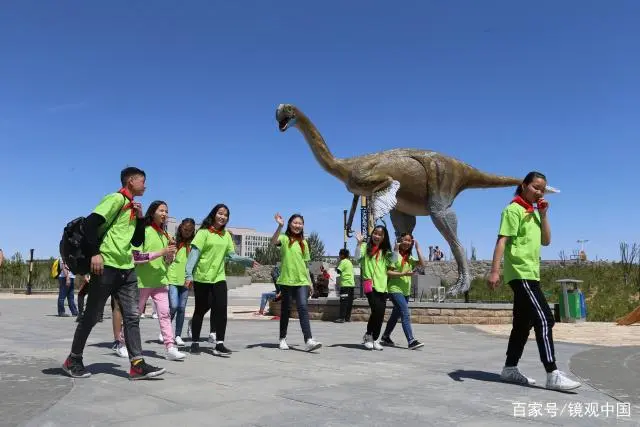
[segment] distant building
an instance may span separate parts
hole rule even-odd
[[[236,253],[241,256],[254,257],[256,248],[261,248],[266,247],[269,243],[273,234],[271,233],[259,232],[252,228],[236,227],[227,227],[227,229],[232,235],[236,250]],[[171,236],[175,236],[180,221],[173,217],[168,217],[166,231]],[[200,224],[196,224],[196,231],[200,226]]]

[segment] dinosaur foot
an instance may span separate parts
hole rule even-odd
[[[447,291],[447,296],[456,297],[460,294],[466,292],[470,289],[471,281],[470,277],[466,274],[460,275],[455,284],[450,287]]]

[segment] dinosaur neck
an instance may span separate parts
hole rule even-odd
[[[304,114],[298,113],[296,126],[303,135],[310,147],[316,159],[326,171],[344,182],[347,178],[348,173],[342,161],[334,157],[329,150],[323,138],[318,130]]]

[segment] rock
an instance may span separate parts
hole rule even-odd
[[[266,265],[262,265],[255,268],[247,268],[246,273],[252,278],[252,283],[271,283],[272,279],[271,274],[274,266]]]

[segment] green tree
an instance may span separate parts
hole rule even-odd
[[[314,231],[307,237],[307,241],[309,246],[311,259],[313,261],[318,261],[322,260],[325,254],[325,248],[324,244],[319,237],[318,233]]]
[[[274,245],[270,245],[260,248],[256,248],[255,253],[253,259],[260,264],[265,265],[274,265],[280,261],[280,252],[279,248]]]

